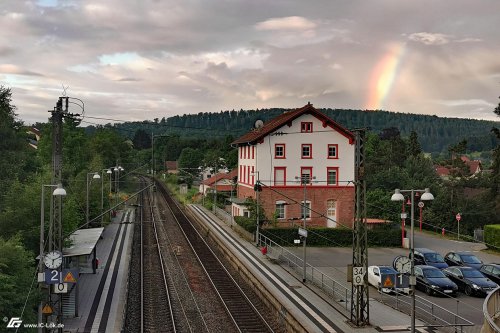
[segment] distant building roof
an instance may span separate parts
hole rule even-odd
[[[95,228],[81,229],[76,231],[70,235],[71,246],[63,249],[63,256],[67,257],[74,256],[78,256],[87,255],[91,254],[103,232],[104,228],[100,227],[101,228]]]
[[[438,176],[448,176],[450,174],[450,170],[446,167],[442,166],[436,166],[435,169]]]
[[[323,127],[329,126],[348,138],[351,144],[354,140],[354,135],[349,131],[331,119],[321,112],[314,108],[312,104],[309,103],[303,107],[286,112],[266,122],[261,128],[255,129],[245,134],[231,143],[234,144],[254,144],[261,141],[265,137],[286,124],[291,124],[292,121],[304,114],[311,114],[323,121]]]
[[[237,177],[237,169],[233,169],[231,172],[227,173],[220,173],[216,174],[213,176],[204,180],[202,183],[203,184],[208,186],[212,186],[214,183],[224,179],[232,181],[232,180],[236,175]]]
[[[165,162],[165,166],[168,172],[168,170],[176,170],[178,169],[178,165],[177,161],[167,161]]]
[[[474,160],[470,161],[470,160],[466,162],[467,166],[469,167],[469,171],[472,175],[477,173],[481,171],[482,167],[481,162],[478,160]]]

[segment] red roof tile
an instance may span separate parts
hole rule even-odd
[[[305,114],[310,114],[323,121],[324,126],[328,125],[349,139],[350,144],[354,141],[354,135],[349,131],[316,109],[309,103],[304,107],[286,112],[266,122],[262,128],[252,130],[233,142],[232,144],[236,144],[240,145],[247,144],[255,144],[271,133],[302,115]]]
[[[213,185],[216,182],[222,179],[226,179],[231,180],[236,176],[237,176],[237,169],[233,169],[231,172],[227,173],[220,173],[216,174],[213,176],[204,180],[202,183],[209,186]],[[222,185],[218,185],[218,187],[220,186],[224,186]]]
[[[450,170],[446,167],[442,166],[437,166],[435,167],[436,173],[440,176],[446,176],[450,174]]]

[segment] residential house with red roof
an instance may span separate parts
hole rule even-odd
[[[215,189],[218,192],[231,192],[234,188],[234,184],[233,180],[237,175],[237,169],[235,169],[230,172],[226,173],[218,173],[202,181],[199,186],[199,193],[205,195]]]
[[[319,111],[309,103],[304,107],[286,112],[275,118],[261,125],[234,141],[232,145],[238,147],[238,170],[237,202],[242,202],[247,198],[256,198],[254,187],[258,179],[262,186],[259,201],[268,219],[275,218],[282,225],[288,225],[290,221],[303,219],[303,206],[305,197],[305,215],[308,226],[338,227],[340,225],[352,227],[354,216],[354,207],[355,191],[353,182],[354,176],[355,139],[352,133]],[[232,202],[232,216],[242,216],[246,209],[245,204]]]
[[[480,160],[471,160],[466,156],[461,156],[460,159],[466,166],[466,170],[462,170],[461,168],[448,166],[441,166],[439,165],[435,166],[435,170],[438,176],[445,180],[449,180],[452,175],[456,177],[460,177],[464,176],[467,178],[474,177],[482,172],[483,170],[482,164]]]

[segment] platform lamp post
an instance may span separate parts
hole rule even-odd
[[[103,212],[104,208],[104,173],[105,171],[108,175],[109,173],[110,181],[110,193],[111,191],[111,181],[112,173],[111,169],[107,168],[109,169],[102,169],[101,172],[101,213]],[[102,215],[101,218],[101,226],[102,228],[104,215]]]
[[[219,163],[226,161],[221,157],[219,157],[219,159],[215,161],[214,174],[215,179],[214,184],[214,195],[213,212],[216,216],[217,215],[216,213],[217,195],[217,174]]]
[[[120,166],[115,166],[113,169],[114,172],[116,172],[115,181],[115,193],[118,194],[119,192],[119,180],[120,176],[119,175],[120,171],[125,171],[123,170],[125,169]]]
[[[310,175],[304,174],[299,177],[295,177],[296,180],[299,180],[304,187],[304,192],[303,190],[304,195],[302,208],[303,228],[303,235],[301,235],[303,238],[303,279],[302,279],[304,284],[306,281],[306,266],[307,268],[306,259],[306,242],[307,236],[306,221],[307,217],[306,212],[308,208],[307,209],[306,188],[307,184],[310,183],[312,184],[312,179],[315,179],[315,177],[310,178]],[[299,235],[300,233],[300,228],[299,230]]]
[[[91,173],[87,173],[86,184],[86,227],[87,229],[89,226],[89,188],[91,181],[91,179],[89,179],[89,176],[93,174],[92,179],[99,179],[101,178],[98,172],[92,172]]]
[[[41,189],[40,224],[40,229],[39,262],[39,273],[44,274],[44,267],[43,260],[45,244],[45,203],[44,199],[45,195],[45,187],[56,187],[52,194],[54,196],[66,196],[66,192],[62,185],[58,184],[59,185],[42,185]],[[43,322],[43,317],[42,310],[44,305],[42,300],[39,305],[38,314],[38,322],[41,323]],[[43,328],[39,327],[38,332],[42,332]],[[43,283],[40,283],[40,288],[42,287]]]
[[[254,190],[256,193],[256,245],[259,246],[260,225],[260,221],[259,202],[260,204],[259,198],[259,194],[262,190],[262,187],[260,183],[260,176],[259,171],[256,171],[251,174],[257,176],[257,178],[256,182],[254,186]]]
[[[396,189],[394,194],[391,197],[391,201],[404,201],[405,199],[402,193],[410,193],[411,208],[410,217],[411,222],[410,247],[411,264],[410,277],[410,284],[412,292],[411,319],[411,332],[414,333],[415,331],[415,311],[416,307],[415,296],[415,290],[416,280],[415,273],[414,250],[414,203],[416,195],[415,194],[419,192],[424,192],[420,197],[420,201],[427,201],[434,200],[434,196],[430,192],[429,188],[425,188],[424,190],[404,190]]]

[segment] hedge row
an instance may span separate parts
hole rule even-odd
[[[485,225],[484,228],[484,242],[489,246],[493,247],[500,248],[500,225]]]
[[[352,246],[353,236],[352,230],[348,229],[314,228],[309,228],[308,231],[307,244],[311,246],[346,247]],[[399,247],[401,244],[401,234],[400,230],[396,229],[381,228],[381,229],[367,230],[368,246],[375,247]],[[297,228],[267,228],[262,230],[262,234],[283,246],[290,246],[294,244],[294,240],[299,238]]]
[[[351,229],[343,229],[322,228],[316,227],[308,229],[308,233],[307,244],[311,246],[327,246],[348,247],[352,246],[353,234]],[[368,246],[375,247],[401,247],[401,231],[397,229],[386,227],[367,230]],[[298,228],[261,228],[261,233],[280,245],[285,246],[294,246],[294,240],[299,238],[298,233]],[[249,232],[255,233],[256,229],[255,219],[237,216],[234,218],[236,223]]]

